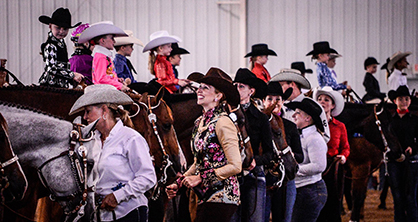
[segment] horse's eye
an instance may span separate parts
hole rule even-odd
[[[170,124],[172,123],[164,123],[162,126],[164,130],[168,130],[166,131],[170,130],[172,125]]]

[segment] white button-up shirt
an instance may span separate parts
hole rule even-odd
[[[117,219],[127,215],[132,210],[140,206],[147,206],[148,201],[144,194],[148,190],[156,184],[156,176],[151,158],[149,152],[149,147],[145,139],[139,133],[132,129],[123,125],[120,119],[113,128],[108,136],[102,145],[100,138],[101,133],[95,130],[96,146],[89,152],[90,158],[94,158],[95,162],[89,184],[91,185],[95,184],[97,194],[104,196],[113,193],[119,205],[114,209]],[[101,209],[100,215],[102,221],[113,221],[112,212]]]
[[[396,69],[393,70],[395,71],[393,71],[388,79],[389,86],[389,90],[397,90],[398,87],[402,85],[408,86],[407,85],[407,80],[406,75],[402,75],[402,73],[400,70]]]

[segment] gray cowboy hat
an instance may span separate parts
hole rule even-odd
[[[87,86],[84,90],[84,94],[80,97],[79,97],[70,110],[69,115],[82,111],[84,107],[91,105],[107,103],[121,105],[125,105],[132,104],[133,100],[126,94],[118,90],[114,86],[105,84],[99,84]]]
[[[345,105],[343,96],[342,95],[342,94],[337,91],[333,90],[330,86],[326,86],[321,89],[315,89],[313,93],[313,99],[317,101],[319,96],[322,95],[328,95],[333,101],[335,105],[335,108],[331,110],[331,115],[334,117],[340,115],[343,110]]]
[[[51,17],[44,15],[41,16],[37,19],[41,22],[45,24],[49,24],[51,23],[64,28],[73,28],[78,26],[82,23],[80,22],[78,23],[73,26],[71,24],[71,14],[68,8],[60,8],[56,9],[53,13]]]
[[[394,68],[395,63],[402,59],[403,58],[408,56],[412,54],[412,52],[403,52],[399,51],[395,53],[390,57],[390,60],[387,65],[387,67],[390,71],[391,70]]]
[[[318,103],[313,100],[309,98],[305,98],[300,102],[292,102],[285,104],[284,105],[293,110],[297,110],[295,109],[298,108],[306,113],[310,116],[311,116],[313,120],[316,127],[322,132],[324,132],[324,127],[321,120],[320,116],[322,112],[322,109]]]
[[[144,45],[141,40],[133,36],[133,31],[129,30],[124,30],[124,32],[129,36],[115,37],[115,42],[114,46],[119,46],[133,44],[139,45],[143,47]]]
[[[303,88],[306,89],[310,89],[311,87],[311,85],[309,81],[303,76],[302,75],[300,71],[295,69],[290,69],[284,68],[286,69],[281,69],[279,73],[272,77],[269,82],[275,82],[288,81],[292,81],[300,84],[302,89]]]
[[[144,48],[143,51],[144,52],[148,51],[152,49],[161,45],[172,43],[182,42],[180,41],[182,40],[178,37],[173,35],[169,35],[169,34],[166,30],[162,30],[152,33],[150,36],[150,42],[147,43]]]
[[[113,24],[113,22],[109,21],[102,21],[104,22],[99,22],[91,25],[80,34],[78,41],[78,43],[84,43],[89,41],[94,38],[99,36],[112,34],[116,37],[124,36],[128,36],[123,30]]]

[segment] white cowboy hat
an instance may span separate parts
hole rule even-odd
[[[152,33],[150,36],[150,42],[147,43],[144,48],[143,51],[144,52],[148,51],[158,46],[170,43],[174,43],[181,42],[181,40],[179,37],[170,35],[169,34],[166,30],[162,30]]]
[[[331,110],[331,115],[334,117],[338,116],[343,110],[345,105],[343,96],[338,92],[334,90],[329,86],[326,86],[321,89],[322,88],[315,88],[314,92],[313,93],[313,98],[316,102],[318,100],[318,96],[321,95],[327,95],[332,98],[333,101],[335,105],[335,108]]]
[[[308,89],[312,88],[311,87],[311,85],[309,81],[303,76],[302,75],[300,71],[295,69],[291,69],[283,68],[285,69],[281,69],[279,73],[272,77],[272,78],[269,82],[291,81],[301,84],[301,88]]]
[[[411,54],[413,53],[411,52],[403,52],[399,51],[395,53],[390,57],[390,61],[388,63],[387,67],[390,71],[391,70],[393,69],[396,62],[405,57],[410,55]]]
[[[80,97],[79,97],[70,110],[69,115],[82,111],[85,106],[97,104],[107,103],[121,105],[125,105],[132,104],[133,100],[126,94],[118,90],[114,86],[106,84],[98,84],[94,85],[87,86],[84,90],[84,94]]]
[[[113,22],[109,21],[102,21],[104,22],[100,22],[93,24],[82,32],[78,40],[78,43],[83,43],[87,42],[96,37],[103,35],[113,34],[116,37],[124,36],[128,36],[123,30],[113,24]]]
[[[136,44],[141,46],[144,47],[144,45],[141,40],[138,39],[133,36],[133,31],[129,30],[124,30],[124,31],[128,36],[119,37],[115,37],[115,42],[114,46],[118,46],[132,44]]]

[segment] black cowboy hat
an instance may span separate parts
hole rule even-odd
[[[270,55],[277,56],[277,55],[273,50],[269,49],[267,44],[259,43],[261,44],[258,44],[252,45],[252,48],[251,52],[245,55],[245,59],[247,57],[253,56]]]
[[[43,15],[39,17],[39,21],[45,24],[49,24],[51,23],[64,28],[73,28],[78,26],[82,23],[80,22],[78,23],[73,26],[71,26],[71,16],[70,11],[66,8],[61,8],[63,7],[56,9],[53,13],[51,17],[49,17],[45,15]]]
[[[233,106],[238,106],[240,102],[240,96],[238,91],[236,87],[233,85],[231,77],[219,68],[211,67],[207,72],[205,76],[197,81],[199,83],[204,83],[213,86],[224,94],[228,103]]]
[[[389,56],[386,60],[386,64],[385,62],[381,67],[381,70],[386,70],[387,68],[388,62],[390,61],[390,57]]]
[[[298,62],[293,62],[291,65],[291,69],[295,69],[300,71],[302,74],[307,73],[313,73],[313,70],[311,69],[306,69],[305,66],[304,62],[300,61],[296,61]]]
[[[282,97],[282,100],[286,100],[289,98],[293,91],[293,88],[289,88],[283,93],[282,87],[280,83],[275,81],[273,82],[269,82],[267,86],[267,95],[280,96]]]
[[[175,55],[188,54],[190,54],[186,49],[182,48],[181,49],[178,45],[178,43],[172,43],[171,48],[172,46],[172,50],[169,56],[167,57],[171,57]]]
[[[373,57],[368,57],[364,62],[364,68],[366,71],[367,67],[367,66],[375,64],[378,64],[376,65],[381,64]]]
[[[306,113],[310,116],[311,116],[313,120],[316,127],[322,132],[324,132],[324,127],[321,120],[320,116],[322,112],[322,109],[319,104],[315,102],[315,101],[309,98],[305,98],[300,102],[292,102],[285,104],[284,105],[293,110],[297,110],[295,109],[298,108]]]
[[[320,41],[322,42],[317,42],[313,44],[313,50],[306,54],[306,56],[313,55],[315,55],[325,53],[333,53],[337,54],[339,53],[335,50],[331,48],[330,49],[329,42],[325,41]]]
[[[401,85],[396,90],[391,90],[388,92],[388,96],[391,101],[392,99],[393,103],[397,97],[406,96],[412,97],[407,86],[403,85]]]
[[[263,99],[267,94],[267,84],[262,80],[256,77],[256,75],[246,68],[240,68],[236,73],[235,77],[234,82],[237,82],[245,84],[250,86],[250,87],[255,89],[255,93],[253,96],[256,98]]]

